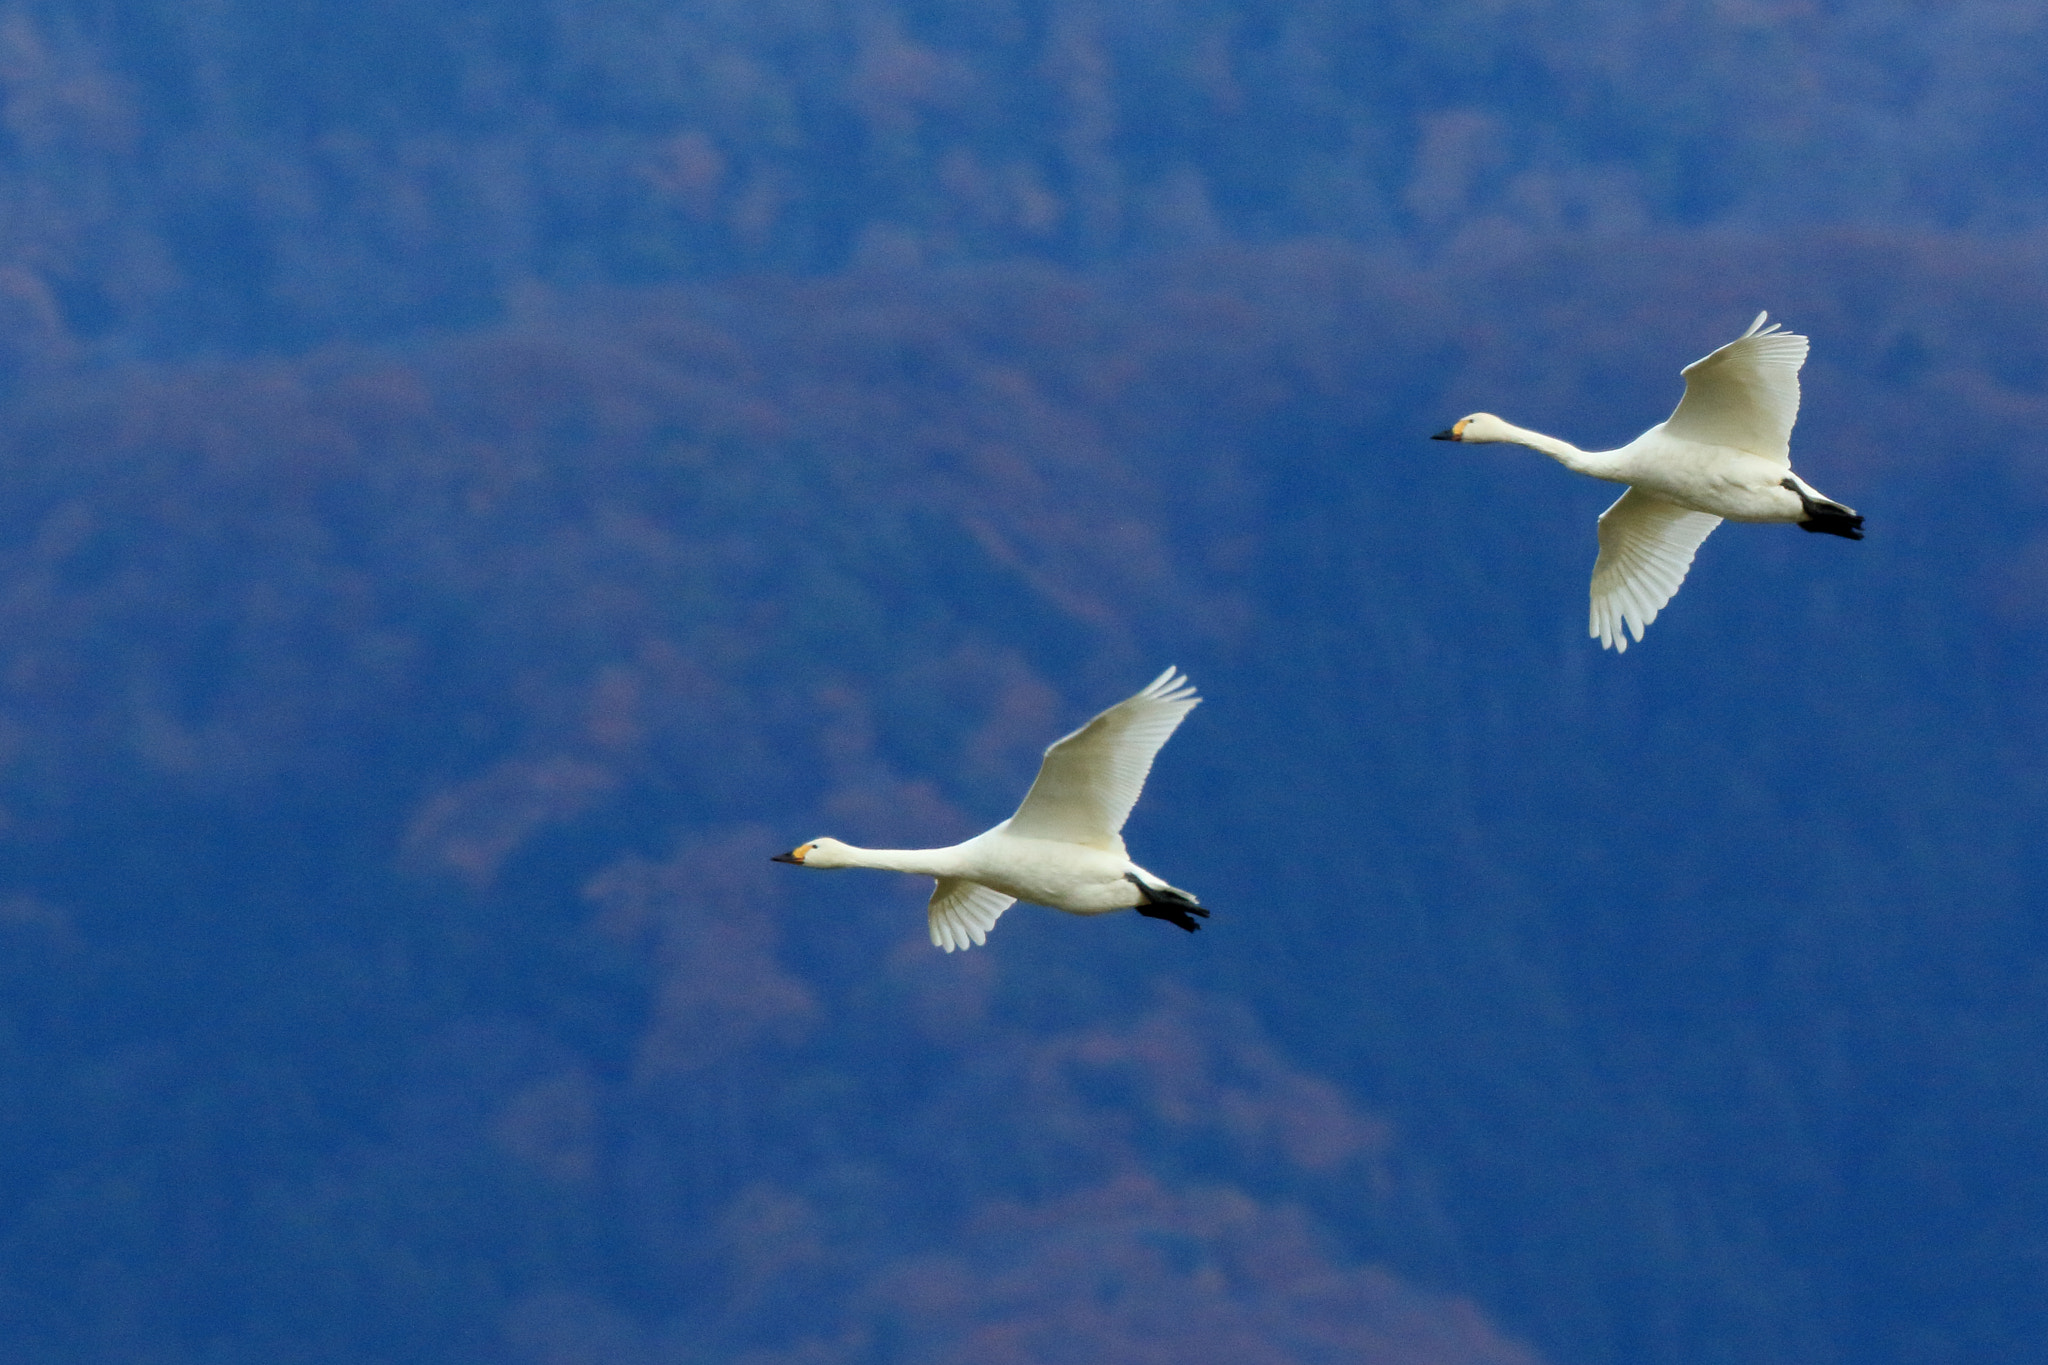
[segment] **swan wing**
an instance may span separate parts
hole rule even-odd
[[[938,879],[928,905],[928,918],[931,941],[949,953],[973,945],[982,945],[999,917],[1014,903],[1015,898],[962,878],[947,877]]]
[[[1626,652],[1631,632],[1637,641],[1682,584],[1698,548],[1723,519],[1715,515],[1683,508],[1632,487],[1600,516],[1598,526],[1600,550],[1592,576],[1590,634],[1618,652]]]
[[[1111,851],[1121,851],[1120,831],[1139,796],[1156,754],[1199,699],[1192,683],[1170,667],[1142,691],[1108,709],[1047,749],[1037,778],[1018,810],[1007,823],[1007,832],[1021,837],[1063,841]]]
[[[1780,331],[1778,325],[1764,326],[1768,313],[1760,313],[1743,336],[1684,368],[1686,394],[1664,426],[1666,432],[1681,439],[1733,448],[1789,464],[1789,439],[1800,405],[1799,372],[1808,354],[1809,338]]]

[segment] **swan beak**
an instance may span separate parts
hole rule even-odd
[[[805,860],[803,856],[805,849],[799,848],[789,852],[770,856],[772,862],[783,863],[801,866]]]
[[[1455,427],[1433,434],[1430,439],[1442,441],[1456,441],[1460,439]]]

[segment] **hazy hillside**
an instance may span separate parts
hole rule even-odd
[[[519,321],[431,344],[53,378],[13,405],[0,451],[0,802],[6,812],[0,1044],[0,1343],[47,1361],[1206,1361],[1901,1362],[2014,1359],[2042,1338],[2043,890],[2041,457],[2002,433],[2040,421],[2048,344],[2038,253],[1963,239],[1862,234],[1490,246],[1421,272],[1357,246],[1218,249],[1099,279],[1018,265],[525,300]],[[1647,644],[1618,660],[1584,640],[1584,581],[1603,495],[1527,452],[1431,446],[1426,432],[1481,404],[1594,445],[1662,415],[1683,362],[1740,328],[1760,301],[1815,337],[1801,467],[1872,520],[1861,546],[1770,528],[1724,528]],[[1130,833],[1135,851],[1219,907],[1207,933],[1014,911],[986,950],[943,958],[924,944],[916,887],[770,867],[765,854],[827,830],[880,843],[951,837],[1007,812],[1046,739],[1174,661],[1211,696],[1168,750]]]
[[[2026,1],[1638,4],[1607,0],[1507,4],[1254,0],[743,0],[438,0],[214,0],[9,0],[0,6],[0,336],[38,358],[67,347],[152,356],[287,347],[497,319],[535,279],[569,287],[890,263],[1036,258],[1076,266],[1225,241],[1318,234],[1429,251],[1470,231],[1588,232],[1613,240],[1675,226],[2042,229],[2048,213],[2041,176],[2048,13]]]
[[[2040,1357],[2048,1337],[2048,855],[2048,455],[2048,9],[2016,1],[1353,3],[1330,0],[354,0],[0,0],[0,1357],[63,1365],[1055,1365],[1981,1365]],[[1764,308],[1815,340],[1794,452],[1805,475],[1870,518],[1865,543],[1730,525],[1639,650],[1603,655],[1583,631],[1601,489],[1524,450],[1433,445],[1426,434],[1480,407],[1597,448],[1667,414],[1685,364]],[[1017,909],[983,950],[936,954],[909,879],[798,873],[765,857],[819,833],[890,845],[958,838],[1009,812],[1046,741],[1175,662],[1209,698],[1166,751],[1129,832],[1135,854],[1216,907],[1205,933]]]

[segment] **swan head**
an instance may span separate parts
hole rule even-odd
[[[772,856],[772,861],[816,868],[834,868],[854,865],[849,857],[850,846],[828,837],[807,842],[788,852]]]
[[[1481,412],[1466,416],[1444,431],[1434,434],[1431,439],[1468,443],[1507,442],[1515,439],[1508,424],[1493,414]]]

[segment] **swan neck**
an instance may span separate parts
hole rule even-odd
[[[848,866],[919,874],[936,877],[950,875],[949,849],[910,850],[868,849],[848,845],[843,854]]]
[[[1531,430],[1503,422],[1510,434],[1508,439],[1550,456],[1574,471],[1600,477],[1613,477],[1615,463],[1610,457],[1613,452],[1587,452],[1564,440]]]

